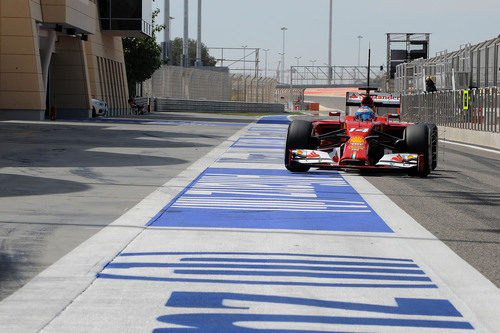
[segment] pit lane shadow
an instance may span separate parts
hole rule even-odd
[[[0,167],[103,167],[176,165],[188,162],[176,156],[165,156],[163,148],[189,148],[200,149],[213,147],[216,142],[210,145],[210,139],[216,141],[222,137],[216,133],[201,136],[195,133],[145,129],[138,126],[137,130],[130,130],[111,128],[107,125],[93,124],[93,126],[68,124],[32,124],[9,124],[0,122],[0,138],[3,143],[0,149]],[[122,153],[121,148],[126,149]]]
[[[57,179],[28,176],[2,173],[0,176],[0,197],[5,197],[26,196],[48,194],[58,194],[80,192],[90,189],[90,186],[77,182]]]

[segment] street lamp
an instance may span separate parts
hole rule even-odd
[[[181,66],[186,67],[190,66],[189,65],[189,59],[188,50],[189,42],[188,38],[189,34],[188,35],[189,19],[189,14],[188,10],[189,6],[188,0],[184,0],[184,23],[183,44],[183,50],[182,57]]]
[[[357,64],[359,68],[360,64],[360,51],[361,39],[364,37],[360,35],[358,37],[357,35],[358,41],[358,64]]]
[[[198,20],[197,39],[197,43],[196,56],[195,67],[199,67],[203,66],[202,57],[202,0],[198,0]]]
[[[283,39],[282,56],[282,75],[281,80],[283,84],[285,82],[284,78],[285,64],[285,34],[288,29],[289,28],[283,27],[281,29],[283,32]]]
[[[246,47],[247,49],[248,45],[243,45],[242,47],[244,52],[243,63],[243,70],[244,88],[244,100],[246,103],[247,93],[247,86],[246,69]]]
[[[329,34],[328,55],[328,84],[331,84],[332,78],[332,40],[333,20],[333,0],[330,0],[329,9]]]
[[[246,49],[248,46],[249,45],[244,45],[242,46],[244,54],[243,61],[243,74],[245,77],[246,71]]]
[[[299,66],[299,60],[303,57],[294,57],[297,61],[297,66]]]
[[[265,75],[263,76],[267,77],[267,73],[268,59],[268,53],[269,49],[263,49],[263,50],[265,53]]]

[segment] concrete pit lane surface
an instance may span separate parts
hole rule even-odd
[[[155,114],[135,119],[98,119],[94,121],[20,122],[8,121],[0,122],[0,133],[2,144],[0,151],[0,299],[7,297],[47,267],[120,216],[164,183],[175,176],[254,119],[254,117],[226,116],[202,114]]]
[[[411,211],[397,205],[390,197],[403,197],[395,191],[385,195],[369,176],[343,172],[313,171],[306,173],[290,173],[283,167],[283,151],[288,121],[286,116],[268,116],[246,126],[233,129],[233,135],[190,164],[106,227],[49,267],[0,304],[0,331],[33,331],[54,332],[83,331],[116,332],[132,331],[157,332],[275,332],[280,331],[409,332],[496,332],[500,330],[500,293],[496,285],[420,224]],[[398,182],[397,175],[389,175],[389,181]],[[447,200],[442,196],[435,196],[435,200]],[[417,191],[429,191],[421,185]]]

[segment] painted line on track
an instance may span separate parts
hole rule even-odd
[[[478,146],[469,144],[462,143],[451,141],[446,140],[442,139],[439,139],[439,141],[444,143],[449,144],[461,146],[465,147],[479,150],[493,153],[500,154],[500,150],[491,149]]]

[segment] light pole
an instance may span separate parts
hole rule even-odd
[[[329,22],[329,35],[328,56],[328,84],[331,84],[332,78],[332,40],[333,20],[333,0],[330,0],[329,15],[330,13]]]
[[[282,56],[282,71],[281,80],[283,84],[285,82],[284,78],[285,64],[285,34],[288,29],[289,28],[283,27],[281,29],[283,32],[283,39]]]
[[[267,63],[268,57],[268,53],[269,49],[263,49],[263,50],[265,53],[265,75],[263,76],[267,77],[267,71],[268,61]]]
[[[360,64],[360,50],[361,40],[363,37],[364,36],[360,35],[358,37],[357,35],[358,41],[358,61],[357,65],[359,68]]]
[[[181,66],[186,67],[188,67],[189,63],[188,47],[189,43],[188,36],[189,36],[188,31],[189,21],[188,9],[189,7],[188,0],[184,0],[184,21],[183,48],[183,52],[182,57]]]
[[[170,13],[170,0],[165,0],[164,9],[164,22],[165,26],[164,35],[163,59],[162,60],[169,65],[171,64],[171,55],[169,51],[170,47],[170,41],[171,37],[170,30],[170,18],[171,20]]]
[[[195,67],[199,67],[203,66],[201,50],[202,40],[202,1],[198,0],[198,20],[197,41],[197,47],[196,58]]]
[[[294,57],[297,61],[297,66],[299,66],[299,60],[303,57]]]
[[[243,70],[244,88],[244,100],[246,103],[247,90],[247,86],[246,69],[246,49],[248,46],[249,45],[244,45],[242,46],[244,54],[243,61]]]
[[[243,74],[245,77],[246,73],[246,49],[248,46],[249,45],[244,45],[242,46],[244,55],[243,60]]]

